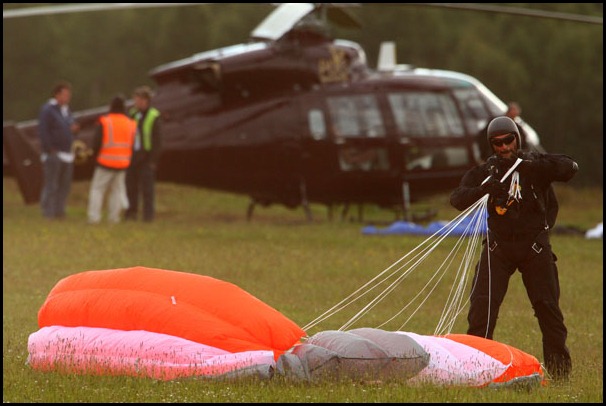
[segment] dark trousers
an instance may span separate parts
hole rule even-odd
[[[70,192],[73,174],[73,163],[67,163],[60,160],[56,153],[50,153],[43,164],[43,178],[44,182],[41,194],[41,208],[43,216],[50,219],[57,218],[61,218],[65,217],[66,202]]]
[[[127,194],[129,206],[125,213],[125,219],[136,220],[138,216],[139,202],[139,196],[142,196],[143,216],[143,220],[149,222],[153,221],[155,213],[155,171],[151,166],[147,160],[133,158],[131,164],[127,170],[125,183],[126,183]]]
[[[571,369],[571,359],[566,343],[567,331],[559,304],[560,289],[555,255],[553,254],[549,240],[549,234],[546,230],[533,239],[525,239],[513,241],[501,240],[492,233],[484,244],[480,260],[476,268],[471,295],[471,303],[468,315],[468,334],[492,339],[500,307],[507,291],[509,280],[516,269],[521,272],[523,282],[543,336],[543,351],[545,366],[548,372],[555,377],[567,376]]]

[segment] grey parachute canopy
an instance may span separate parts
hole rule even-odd
[[[328,330],[320,332],[308,338],[306,342],[295,346],[279,358],[276,365],[276,374],[298,381],[317,382],[328,379],[339,380],[345,379],[370,381],[374,380],[389,381],[404,381],[417,374],[428,365],[430,356],[417,342],[405,335],[374,328],[360,328],[347,331]]]

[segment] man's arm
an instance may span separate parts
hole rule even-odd
[[[52,119],[52,113],[48,105],[44,105],[40,111],[38,122],[38,132],[41,144],[41,149],[43,153],[48,153],[52,152],[49,128],[50,128],[50,122]]]
[[[152,130],[152,149],[150,152],[150,162],[154,167],[157,166],[159,159],[162,147],[161,126],[160,119],[162,118],[158,117],[154,122]]]
[[[92,146],[93,154],[93,159],[97,160],[96,159],[100,151],[102,145],[103,133],[103,127],[100,123],[95,129],[95,132],[93,138],[91,148]]]
[[[533,152],[534,153],[522,153],[518,154],[523,160],[519,168],[520,173],[530,173],[542,179],[546,179],[550,183],[554,181],[566,182],[573,178],[578,171],[578,164],[569,156],[562,154],[545,154]]]
[[[463,177],[458,187],[451,193],[450,202],[452,206],[461,211],[466,209],[487,193],[489,193],[491,188],[494,184],[494,182],[498,183],[498,180],[494,179],[493,182],[488,182],[484,184],[484,186],[481,185],[488,173],[479,167],[477,167],[469,170]]]

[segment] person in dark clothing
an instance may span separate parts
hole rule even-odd
[[[139,198],[141,194],[143,202],[143,221],[148,222],[153,221],[155,214],[155,176],[161,149],[160,111],[151,106],[152,91],[146,85],[134,90],[134,107],[130,114],[137,121],[137,130],[133,150],[132,159],[126,173],[126,186],[129,205],[125,215],[125,220],[136,220],[138,215]]]
[[[488,127],[487,138],[493,153],[487,161],[469,170],[463,177],[459,185],[450,195],[450,203],[458,210],[465,209],[487,194],[488,226],[487,238],[483,242],[481,257],[476,267],[472,287],[468,317],[468,334],[492,339],[500,307],[505,296],[510,278],[515,271],[519,270],[543,337],[544,364],[549,374],[555,379],[566,379],[572,368],[571,358],[566,344],[567,330],[559,303],[560,290],[556,260],[550,244],[549,229],[553,227],[557,214],[557,204],[551,182],[570,180],[578,170],[578,165],[567,155],[520,151],[520,134],[514,121],[503,115],[492,120]],[[513,165],[515,170],[502,180]]]
[[[52,97],[40,108],[38,131],[42,151],[41,158],[43,165],[43,187],[41,193],[41,209],[44,217],[51,220],[63,219],[66,215],[66,203],[70,192],[73,174],[74,156],[72,149],[76,133],[81,129],[70,111],[69,104],[72,94],[72,88],[70,83],[63,81],[55,86],[52,92]]]

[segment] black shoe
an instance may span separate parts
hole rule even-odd
[[[558,381],[567,381],[572,370],[572,366],[571,359],[566,355],[562,355],[556,354],[546,357],[545,364],[547,371],[553,380]]]

